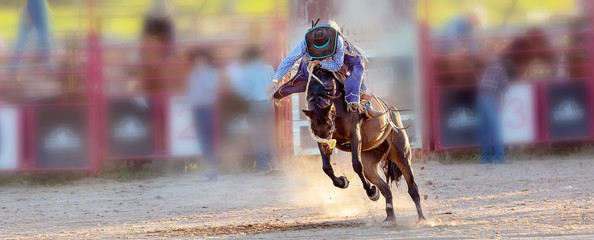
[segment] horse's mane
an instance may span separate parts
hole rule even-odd
[[[537,41],[539,40],[546,39],[546,34],[543,29],[535,27],[528,30],[528,31],[514,39],[503,49],[504,54],[519,54],[516,52],[520,51],[525,50],[530,48],[533,41]]]
[[[544,47],[543,42],[548,42],[546,32],[542,29],[537,27],[533,27],[523,34],[513,39],[501,52],[500,56],[502,60],[514,63],[515,65],[524,63],[530,59],[543,54],[537,51],[546,51],[549,49],[541,49]]]
[[[319,81],[313,78],[308,82],[307,95],[307,102],[313,102],[318,108],[324,108],[330,105],[332,100],[336,98],[341,96],[344,91],[344,85],[339,81],[337,81],[332,72],[319,68],[312,72],[319,78]]]

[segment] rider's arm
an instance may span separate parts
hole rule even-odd
[[[297,60],[298,60],[305,54],[306,50],[306,44],[305,40],[302,40],[296,47],[293,51],[289,53],[287,57],[280,63],[275,75],[274,74],[274,79],[276,80],[280,80],[291,68]]]
[[[343,64],[344,60],[344,52],[343,41],[342,37],[339,37],[337,42],[336,53],[333,55],[332,60],[326,61],[322,61],[320,66],[324,69],[331,71],[336,72],[340,70]]]

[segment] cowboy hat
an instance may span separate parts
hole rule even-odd
[[[333,55],[336,51],[337,43],[339,34],[338,30],[331,25],[329,20],[323,24],[319,26],[311,28],[305,35],[305,39],[307,46],[307,53],[310,58],[315,59],[322,59]]]

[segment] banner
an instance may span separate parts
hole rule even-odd
[[[456,88],[454,89],[442,89],[439,93],[439,101],[438,105],[439,117],[439,129],[440,137],[437,141],[437,145],[442,148],[459,147],[478,144],[478,135],[477,131],[478,125],[478,117],[476,109],[476,90],[473,88]]]
[[[546,86],[546,102],[547,100],[546,112],[548,127],[547,131],[548,139],[553,140],[572,139],[590,137],[591,121],[589,94],[590,85],[585,82],[564,82],[562,83],[552,83]]]
[[[505,143],[524,143],[531,142],[536,140],[535,129],[535,117],[534,115],[536,107],[534,100],[534,87],[530,84],[518,84],[516,85],[511,85],[502,98],[501,107],[502,105],[501,123],[503,134],[503,139]]]
[[[174,156],[196,156],[201,154],[193,122],[191,108],[186,104],[185,97],[179,96],[172,96],[169,101],[168,115],[169,121],[168,141],[170,148],[170,154]]]
[[[18,111],[16,108],[8,107],[0,108],[0,169],[15,169],[18,167],[19,153],[20,137],[21,135],[19,131],[20,128],[19,123]]]
[[[131,157],[152,155],[156,154],[155,138],[154,131],[154,105],[149,98],[143,97],[136,97],[132,98],[126,98],[110,99],[108,102],[108,144],[110,157]]]
[[[75,107],[45,108],[38,108],[35,112],[34,124],[35,150],[34,160],[37,168],[85,168],[90,167],[89,146],[88,112],[85,106],[77,106]]]

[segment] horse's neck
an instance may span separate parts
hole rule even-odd
[[[311,90],[322,89],[326,91],[335,89],[337,85],[335,79],[332,77],[326,76],[322,74],[318,74],[314,76],[310,76],[308,80],[308,88],[311,92]],[[333,89],[328,89],[331,88]]]

